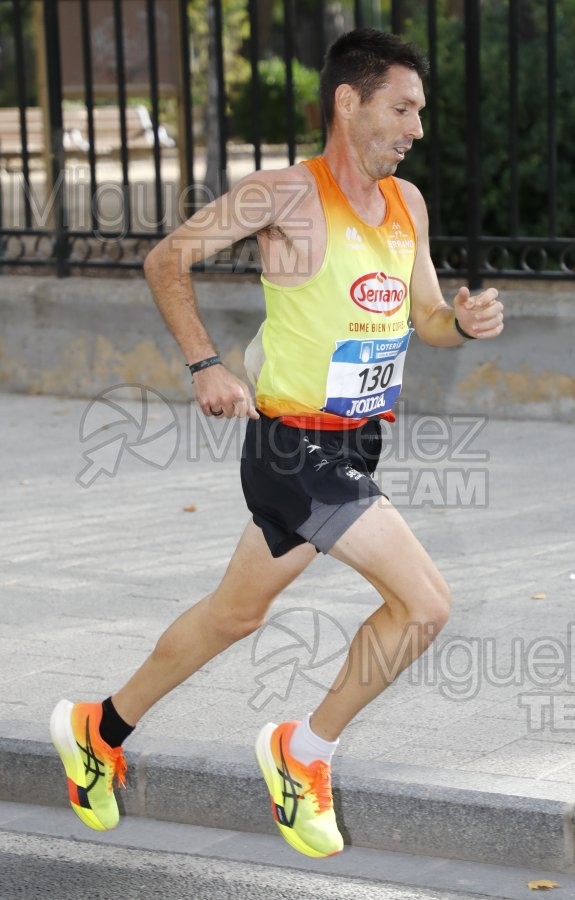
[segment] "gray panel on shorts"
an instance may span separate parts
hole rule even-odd
[[[381,498],[382,494],[374,494],[363,498],[341,504],[328,504],[312,499],[310,516],[295,532],[302,537],[323,553],[327,553],[354,522],[375,502]]]

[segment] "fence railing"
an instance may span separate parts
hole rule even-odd
[[[570,42],[575,26],[574,0],[503,0],[489,5],[477,0],[388,0],[379,4],[370,0],[312,4],[285,0],[97,0],[0,0],[0,84],[8,86],[0,95],[0,272],[46,270],[62,276],[95,270],[138,270],[150,246],[207,201],[253,169],[290,164],[321,151],[324,136],[317,105],[317,75],[328,42],[353,25],[371,25],[402,34],[425,49],[430,61],[425,122],[426,135],[397,174],[417,182],[428,202],[432,251],[439,274],[467,279],[474,288],[486,277],[566,279],[575,278],[575,162],[565,98],[574,96],[575,85]],[[258,256],[253,240],[205,263],[205,271],[258,271]]]

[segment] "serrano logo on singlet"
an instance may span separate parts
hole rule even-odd
[[[350,297],[356,305],[370,312],[379,313],[390,316],[397,312],[402,305],[407,295],[407,286],[401,279],[394,276],[389,276],[382,272],[373,272],[362,276],[353,283],[350,289]]]

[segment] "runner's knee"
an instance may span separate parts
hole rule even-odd
[[[267,600],[260,606],[242,605],[241,601],[229,606],[219,604],[215,595],[209,600],[208,609],[211,625],[222,635],[228,639],[231,643],[251,635],[261,627],[264,621],[268,604]]]
[[[433,599],[432,613],[433,621],[439,631],[442,629],[448,621],[451,609],[451,592],[449,587],[446,582],[441,579],[441,585],[437,587]]]
[[[255,632],[262,626],[264,619],[264,615],[248,618],[242,615],[222,620],[219,625],[220,632],[228,636],[232,642],[237,641],[249,636]]]
[[[414,605],[411,611],[413,619],[425,627],[432,629],[435,635],[444,627],[448,620],[451,607],[451,593],[449,587],[441,575],[437,571],[434,577],[428,580],[424,587],[420,596]]]
[[[451,593],[449,587],[439,572],[436,570],[429,576],[421,579],[419,585],[411,590],[409,596],[393,595],[388,591],[387,586],[383,585],[379,588],[381,595],[390,609],[392,616],[403,619],[406,625],[418,625],[431,634],[437,634],[444,626],[448,620],[451,607]]]

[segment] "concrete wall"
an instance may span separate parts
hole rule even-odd
[[[157,311],[144,279],[76,278],[62,279],[21,276],[0,276],[0,390],[90,398],[115,384],[146,384],[172,401],[187,401],[192,395],[192,386],[180,352]],[[575,285],[540,283],[536,286],[513,283],[500,289],[508,320],[504,334],[495,341],[470,343],[459,349],[435,349],[423,344],[414,336],[408,355],[403,398],[409,411],[439,414],[478,413],[499,417],[575,420]],[[262,290],[256,277],[202,276],[195,280],[202,316],[227,366],[243,376],[243,349],[255,333],[264,316]],[[446,298],[451,298],[458,286],[444,285]]]

